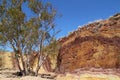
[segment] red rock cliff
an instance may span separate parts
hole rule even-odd
[[[70,72],[80,68],[93,68],[91,67],[100,68],[119,68],[120,66],[120,15],[119,13],[113,16],[108,19],[94,22],[84,26],[73,32],[68,36],[63,38],[59,40],[59,44],[60,42],[62,46],[58,55],[57,66],[57,71],[61,72],[62,73],[66,72]]]

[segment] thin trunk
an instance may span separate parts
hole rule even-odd
[[[38,73],[38,72],[45,60],[44,60],[42,56],[40,56],[39,62],[36,69],[35,74],[37,77]]]
[[[40,51],[38,55],[38,62],[37,67],[35,73],[36,77],[38,74],[38,72],[42,64],[41,62],[42,60],[42,41],[41,39],[41,44],[39,46]]]
[[[24,59],[21,51],[19,47],[19,51],[18,51],[20,55],[21,60],[23,69],[23,75],[26,75],[26,69]]]
[[[44,61],[43,53],[42,50],[45,37],[45,33],[46,32],[42,33],[42,37],[40,41],[39,48],[40,51],[38,57],[38,62],[37,67],[35,73],[36,77],[38,74],[38,72],[42,65]]]
[[[40,68],[42,66],[38,65],[37,66],[35,73],[35,76],[37,76]]]
[[[26,71],[25,64],[22,53],[20,53],[22,65],[23,67],[23,75],[26,75]]]
[[[38,73],[38,72],[41,67],[45,61],[47,56],[42,57],[44,56],[42,55],[38,58],[39,62],[36,69],[35,74],[37,77]]]
[[[38,72],[41,66],[42,66],[42,61],[43,63],[42,58],[42,57],[39,53],[38,58],[38,62],[37,67],[35,73],[36,77],[38,74]]]
[[[22,69],[21,69],[19,60],[17,55],[16,54],[15,52],[15,57],[17,64],[19,71],[22,72]]]
[[[26,69],[26,74],[29,74],[31,65],[30,64],[29,57],[27,53],[26,58],[26,62],[25,60],[26,67],[25,65]]]
[[[16,42],[14,39],[12,43],[11,41],[12,48],[14,49],[15,53],[15,57],[19,71],[22,72],[22,71],[18,57],[19,55],[17,54],[19,54],[15,47],[13,43],[15,41]]]

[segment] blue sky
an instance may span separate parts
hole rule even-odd
[[[42,0],[45,2],[51,2],[53,6],[57,9],[58,13],[58,14],[62,14],[62,17],[61,18],[57,17],[55,21],[57,30],[61,30],[61,32],[57,35],[57,39],[68,35],[68,33],[77,29],[78,27],[79,26],[87,24],[89,22],[90,22],[101,19],[105,19],[115,14],[116,13],[120,12],[120,0]],[[27,17],[33,16],[33,15],[29,9],[25,8],[27,6],[23,5],[24,11],[28,14]],[[10,52],[12,50],[8,48],[7,48]]]
[[[86,24],[89,22],[100,19],[105,19],[109,17],[110,16],[114,15],[116,13],[120,12],[120,0],[42,0],[46,2],[51,2],[52,4],[57,10],[59,14],[62,14],[62,17],[61,18],[57,18],[55,22],[56,22],[56,26],[58,30],[59,28],[61,31],[57,36],[57,38],[59,38],[67,35],[69,31],[70,32],[75,30],[79,27],[78,26]]]

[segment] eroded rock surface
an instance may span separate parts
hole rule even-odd
[[[63,38],[59,40],[59,42],[62,46],[58,55],[57,66],[57,71],[61,73],[67,72],[71,72],[77,69],[82,68],[86,68],[86,69],[94,67],[95,68],[119,68],[120,66],[120,15],[119,13],[115,15],[109,18],[109,19],[97,21],[84,26],[73,32],[66,37]]]

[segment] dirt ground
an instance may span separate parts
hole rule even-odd
[[[51,76],[54,75],[58,75],[53,79],[41,78],[41,75],[37,76],[38,77],[33,76],[29,76],[19,77],[13,74],[17,71],[15,70],[11,70],[5,69],[7,70],[0,70],[0,80],[120,80],[120,73],[119,72],[115,74],[114,71],[109,71],[111,70],[107,71],[100,72],[98,71],[99,72],[93,71],[82,71],[78,74],[79,73],[74,74],[76,73],[69,74],[71,73],[61,74],[47,73],[45,74],[50,74]]]
[[[1,70],[0,73],[0,80],[55,80],[53,79],[41,78],[41,76],[39,74],[36,78],[36,76],[17,76],[14,74],[18,71],[14,70]]]

